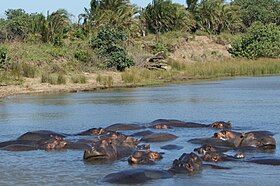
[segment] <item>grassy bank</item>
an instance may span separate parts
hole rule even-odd
[[[170,60],[169,64],[172,68],[168,71],[161,70],[157,71],[152,71],[145,69],[133,68],[129,69],[122,73],[122,79],[126,84],[139,85],[144,85],[159,84],[163,82],[169,82],[191,80],[196,80],[218,78],[238,76],[251,76],[274,75],[280,75],[280,59],[260,59],[256,60],[234,59],[230,59],[226,61],[205,62],[187,63],[181,63],[174,61]]]

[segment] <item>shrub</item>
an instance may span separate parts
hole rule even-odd
[[[0,67],[4,67],[7,57],[7,51],[8,51],[6,47],[0,47]]]
[[[102,59],[103,57],[106,64],[109,68],[113,67],[120,71],[122,71],[127,67],[133,66],[134,64],[133,60],[129,59],[125,50],[124,44],[128,37],[126,32],[120,29],[111,28],[107,26],[101,28],[97,34],[97,36],[90,41],[90,46],[97,51],[97,53]]]
[[[85,84],[87,81],[86,77],[83,75],[74,75],[72,77],[71,75],[71,80],[74,84],[75,83]]]
[[[96,81],[100,84],[104,86],[111,87],[113,84],[113,80],[112,76],[103,76],[99,74],[96,79]]]
[[[79,49],[81,50],[77,50],[74,55],[75,58],[80,61],[85,63],[89,61],[90,59],[88,52],[85,50]]]
[[[232,48],[228,51],[234,56],[239,57],[253,58],[266,57],[280,57],[280,26],[278,26],[274,24],[269,24],[265,25],[259,22],[257,22],[252,25],[248,30],[248,32],[239,39],[238,39],[232,44]]]

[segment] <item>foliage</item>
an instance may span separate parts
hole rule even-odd
[[[280,25],[280,1],[278,0],[236,0],[232,2],[234,3],[233,4],[240,6],[240,11],[242,20],[244,24],[248,27],[253,23],[259,21],[257,22],[261,22],[264,24],[275,23],[279,25]]]
[[[79,19],[83,21],[82,25],[84,30],[88,33],[93,31],[95,27],[99,28],[97,27],[104,25],[104,24],[109,25],[115,27],[131,30],[131,29],[135,23],[133,20],[133,17],[137,12],[136,8],[132,5],[130,4],[129,0],[91,0],[90,7],[89,9],[85,8],[85,12],[79,15]]]
[[[152,33],[168,32],[169,31],[180,30],[184,29],[185,30],[190,30],[194,24],[194,22],[190,14],[186,11],[185,10],[184,6],[177,4],[171,2],[173,1],[167,0],[153,0],[153,2],[149,4],[148,5],[144,10],[141,16],[142,16],[145,22],[146,26],[147,29]]]
[[[116,29],[112,28],[106,26],[101,28],[96,37],[92,39],[90,44],[92,48],[96,50],[100,57],[104,58],[106,64],[109,68],[113,67],[120,71],[124,70],[127,67],[133,66],[134,62],[130,59],[127,56],[124,46],[125,42],[127,39],[127,33],[124,31],[120,29]]]
[[[3,68],[5,64],[7,57],[7,53],[8,51],[6,47],[0,47],[0,67]]]
[[[88,51],[81,49],[79,49],[75,52],[74,56],[76,59],[82,62],[87,63],[90,59],[90,57]]]
[[[101,85],[109,87],[113,86],[114,81],[113,83],[113,77],[111,76],[103,76],[99,74],[96,78],[97,83],[101,84]]]
[[[242,37],[234,42],[230,51],[230,52],[233,56],[250,58],[267,57],[280,57],[280,26],[278,26],[274,24],[269,24],[265,25],[259,22],[256,22],[249,28],[247,33]]]
[[[225,4],[223,0],[202,0],[200,4],[196,6],[194,12],[198,27],[199,28],[211,34],[218,34],[224,31],[234,32],[238,31],[242,28],[242,24],[240,16],[238,13],[239,7],[234,5],[229,4]]]
[[[41,83],[48,83],[53,85],[57,85],[66,84],[66,77],[62,74],[49,74],[48,72],[44,72],[43,74],[42,72],[41,79]]]

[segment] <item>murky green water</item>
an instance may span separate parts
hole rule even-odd
[[[161,87],[126,89],[103,92],[70,94],[29,96],[18,96],[0,101],[0,142],[13,139],[28,131],[41,130],[50,130],[67,133],[76,133],[94,127],[105,127],[111,124],[120,122],[129,123],[146,123],[161,118],[207,123],[219,120],[232,121],[235,130],[243,131],[258,130],[267,130],[275,132],[275,138],[279,143],[280,99],[280,77],[251,77],[247,78],[239,78],[232,80],[214,81],[199,83],[172,85]],[[100,182],[101,178],[110,173],[130,168],[136,168],[130,166],[125,159],[117,161],[111,164],[101,165],[94,165],[82,162],[83,151],[71,150],[60,152],[37,151],[15,152],[0,151],[0,185],[107,185]],[[220,165],[234,167],[229,170],[220,170],[204,169],[202,173],[194,176],[178,175],[170,179],[149,181],[146,185],[158,184],[163,185],[279,185],[279,176],[280,166],[259,165],[242,162],[225,162]],[[197,146],[186,142],[191,138],[212,136],[215,130],[209,129],[172,129],[168,131],[179,136],[177,140],[171,142],[151,144],[152,149],[165,152],[164,159],[151,167],[158,169],[167,169],[175,158],[179,157],[184,152],[190,152]],[[273,153],[248,153],[246,157],[280,157],[280,153],[277,148]],[[179,151],[168,151],[160,150],[160,146],[167,144],[178,144],[185,147]]]

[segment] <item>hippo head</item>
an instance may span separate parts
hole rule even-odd
[[[217,121],[215,122],[210,125],[212,127],[210,128],[221,129],[231,129],[232,127],[232,125],[230,121],[226,122],[222,121]]]
[[[99,141],[94,144],[93,145],[90,150],[85,150],[83,158],[85,160],[108,160],[112,159],[117,156],[112,143],[110,143],[110,141],[104,139]]]
[[[276,147],[276,141],[274,137],[270,136],[265,136],[262,138],[258,139],[259,142],[258,147],[269,149],[275,149]]]
[[[157,125],[153,125],[152,128],[157,129],[169,129],[173,128],[165,124],[155,124]]]
[[[43,148],[43,149],[50,150],[56,150],[63,149],[67,144],[67,140],[66,142],[63,138],[59,137],[55,137],[47,140],[43,140],[39,141],[39,146]]]
[[[204,161],[211,162],[218,162],[223,160],[224,155],[217,153],[208,153],[204,155],[200,158]]]
[[[240,137],[242,140],[240,144],[240,146],[245,147],[255,147],[269,149],[274,149],[276,146],[276,142],[274,138],[273,137],[269,135],[265,135],[260,138],[261,137],[254,137],[256,136],[252,133],[242,133],[241,137]]]
[[[213,152],[217,152],[216,148],[211,145],[202,145],[201,147],[197,148],[194,149],[194,151],[198,152],[200,154],[204,154]]]
[[[169,171],[175,173],[196,173],[201,171],[202,167],[202,161],[195,153],[191,153],[189,154],[183,153],[179,159],[175,159]]]
[[[161,154],[157,152],[154,152],[150,150],[146,150],[148,151],[136,151],[129,157],[128,162],[131,164],[153,164],[154,162],[159,160],[163,158]]]
[[[222,130],[224,131],[216,132],[214,135],[214,137],[218,139],[227,140],[232,139],[237,137],[241,137],[235,133],[236,132],[226,130]]]
[[[135,148],[138,150],[146,150],[150,149],[150,145],[146,144],[141,144],[143,145],[139,145]]]

